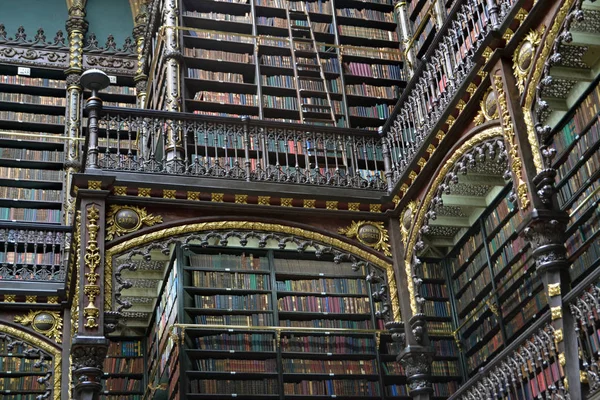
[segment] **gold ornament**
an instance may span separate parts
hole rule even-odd
[[[513,55],[513,72],[516,79],[516,83],[520,93],[523,94],[525,87],[525,82],[533,64],[534,56],[543,34],[544,27],[541,27],[540,30],[532,30],[525,36],[523,40],[516,49]]]
[[[391,256],[390,247],[388,243],[389,237],[388,233],[384,226],[383,222],[360,221],[358,222],[352,221],[352,224],[346,228],[339,228],[338,232],[350,238],[356,238],[361,243],[376,250],[381,251],[387,256]]]
[[[56,341],[56,343],[61,343],[62,329],[62,319],[59,313],[55,311],[39,310],[35,311],[31,310],[28,314],[14,317],[14,322],[19,323],[22,325],[26,326],[30,325],[33,330],[47,337]]]
[[[141,225],[152,226],[162,223],[162,216],[155,216],[147,212],[145,208],[126,205],[127,206],[117,205],[111,205],[107,217],[107,227],[105,241],[109,241],[116,237],[139,230],[143,226]]]

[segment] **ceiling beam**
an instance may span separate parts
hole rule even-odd
[[[428,250],[432,253],[434,257],[440,258],[444,258],[446,254],[439,249],[432,245],[431,241],[428,238],[424,237],[422,239],[426,247],[426,250]]]
[[[562,79],[566,80],[577,81],[592,82],[594,79],[592,72],[590,69],[571,67],[560,66],[556,66],[551,68],[550,73],[551,77],[557,79]]]
[[[438,236],[430,236],[429,239],[429,244],[433,247],[444,247],[446,248],[455,246],[455,242],[453,238]]]
[[[572,37],[573,39],[570,45],[589,46],[596,47],[600,47],[600,35],[592,33],[585,32],[571,31]]]
[[[486,199],[483,197],[470,196],[452,195],[448,195],[444,194],[442,197],[444,206],[464,206],[480,208],[486,208],[487,206]]]
[[[478,174],[468,173],[465,175],[459,175],[459,183],[474,185],[485,185],[500,186],[504,187],[506,184],[506,182],[501,175],[487,174]]]
[[[472,226],[468,217],[464,217],[442,216],[437,216],[436,220],[430,220],[429,223],[430,226],[441,226],[462,227],[468,228]]]
[[[543,100],[547,103],[551,110],[556,111],[568,111],[569,109],[566,99],[562,99],[553,97],[543,97]]]

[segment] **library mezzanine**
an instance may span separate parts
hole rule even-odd
[[[587,0],[26,0],[0,8],[0,397],[9,400],[211,400],[238,399],[437,400],[575,400],[600,398],[600,209],[600,4]]]

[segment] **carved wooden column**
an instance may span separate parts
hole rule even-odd
[[[400,0],[395,2],[394,10],[397,22],[400,27],[400,32],[402,37],[401,46],[404,53],[405,60],[407,64],[407,68],[408,76],[412,76],[413,71],[416,67],[415,62],[414,51],[412,47],[407,49],[410,44],[412,36],[408,24],[408,17],[406,11],[407,0]]]
[[[104,334],[104,258],[105,216],[105,199],[109,192],[101,189],[101,181],[88,181],[89,188],[79,190],[79,195],[80,224],[76,230],[79,234],[78,273],[78,304],[77,321],[75,335],[72,341],[71,352],[74,387],[74,400],[98,400],[102,387],[101,379],[103,372],[103,365],[108,349],[108,342]]]
[[[145,105],[147,93],[147,83],[148,77],[146,73],[146,60],[144,56],[144,35],[147,28],[147,14],[144,11],[135,17],[135,26],[133,30],[133,36],[136,44],[137,64],[136,74],[134,78],[136,85],[136,98],[137,96],[136,104],[137,108],[145,108]]]
[[[563,297],[571,288],[568,259],[565,246],[565,233],[569,218],[565,212],[561,211],[556,199],[556,190],[555,186],[556,170],[551,168],[550,151],[542,153],[547,160],[547,166],[542,165],[542,155],[537,144],[537,138],[529,138],[517,84],[510,61],[500,59],[492,71],[491,80],[498,101],[499,113],[509,154],[515,189],[521,208],[532,210],[525,218],[524,236],[531,243],[538,276],[542,279],[550,308],[555,341],[559,354],[559,362],[566,374],[565,385],[569,391],[571,400],[578,400],[582,398],[580,380],[576,324],[567,304],[563,302]]]
[[[164,11],[163,22],[165,29],[165,45],[162,57],[164,58],[166,79],[166,94],[165,107],[167,111],[172,111],[177,112],[181,111],[182,94],[181,91],[181,66],[182,56],[179,31],[176,29],[179,25],[179,9],[178,0],[166,0],[164,6]],[[166,168],[173,172],[183,172],[182,156],[183,152],[182,131],[172,124],[170,124],[165,133],[166,137],[164,140],[165,146]]]
[[[390,240],[393,244],[392,249],[393,265],[398,287],[405,290],[398,290],[399,302],[404,323],[390,323],[387,327],[392,332],[394,340],[398,341],[403,345],[404,349],[397,358],[404,368],[407,378],[410,396],[416,400],[429,400],[433,394],[431,375],[432,360],[434,351],[430,344],[427,332],[427,326],[424,313],[412,309],[411,293],[406,289],[408,280],[413,278],[406,273],[404,257],[405,253],[399,220],[391,219],[389,224]]]
[[[79,138],[81,138],[81,109],[83,88],[80,83],[80,79],[83,68],[83,43],[88,24],[85,18],[85,5],[83,1],[77,0],[69,10],[69,15],[66,25],[69,41],[69,67],[66,71],[67,94],[65,128],[65,134],[70,140],[65,141],[65,194],[63,210],[63,221],[65,225],[72,225],[74,221],[75,200],[71,195],[71,188],[72,175],[80,171],[81,167]]]

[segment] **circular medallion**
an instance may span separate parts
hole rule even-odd
[[[53,329],[56,323],[55,317],[49,313],[41,312],[34,317],[32,325],[36,331],[44,333],[49,331]]]
[[[517,57],[517,65],[519,69],[523,72],[527,72],[531,65],[533,58],[535,49],[533,43],[528,40],[523,42],[519,50]]]
[[[139,228],[141,224],[141,220],[139,214],[135,211],[131,209],[127,208],[123,208],[117,212],[114,216],[115,223],[119,228],[129,232],[129,231],[133,231]]]
[[[498,116],[498,108],[496,96],[494,91],[490,88],[484,97],[483,110],[485,115],[488,120],[496,119]]]
[[[357,238],[364,244],[370,246],[374,246],[382,240],[382,234],[380,229],[376,226],[369,224],[363,224],[358,230],[357,234]]]

